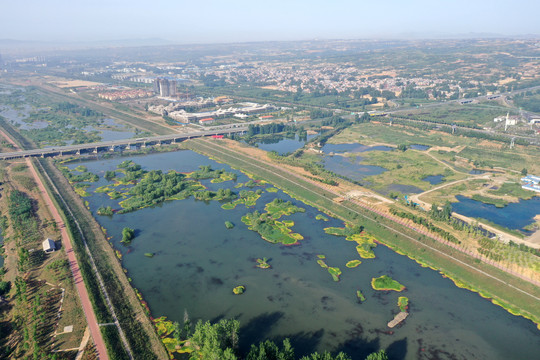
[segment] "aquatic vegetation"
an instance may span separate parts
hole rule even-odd
[[[271,188],[267,188],[266,191],[271,193],[275,193],[279,191],[280,190],[274,187],[269,187]]]
[[[320,254],[316,256],[320,259],[324,259],[327,257],[324,255]]]
[[[346,226],[342,228],[334,227],[330,227],[324,228],[325,232],[328,234],[338,236],[343,236],[347,237],[352,235],[355,234],[361,233],[363,230],[363,226],[359,225],[356,225],[346,224]]]
[[[323,215],[322,214],[318,214],[315,218],[317,220],[328,221],[329,219]]]
[[[398,300],[398,306],[402,312],[404,312],[408,310],[408,306],[409,300],[407,297],[399,297]]]
[[[135,231],[132,229],[128,227],[124,227],[122,231],[122,238],[121,242],[127,245],[129,245],[134,238],[135,236]]]
[[[225,221],[225,226],[227,229],[231,229],[234,228],[235,225],[233,225],[235,224],[229,221]]]
[[[268,259],[265,257],[262,259],[259,258],[255,260],[258,264],[256,266],[262,269],[268,269],[272,267],[270,266],[272,265],[268,264]]]
[[[225,171],[224,169],[218,170],[213,170],[209,164],[205,166],[199,166],[199,170],[194,171],[185,175],[186,177],[197,180],[210,179],[215,179],[211,182],[217,182],[217,183],[230,180],[236,180],[237,176],[235,173]]]
[[[281,222],[274,219],[267,213],[260,214],[258,211],[249,213],[242,217],[242,222],[248,226],[248,229],[258,232],[264,240],[273,243],[281,243],[285,245],[292,245],[303,239],[302,235],[295,233],[294,234],[290,228],[294,225],[294,222],[290,221]]]
[[[357,298],[362,302],[366,300],[365,296],[363,294],[360,290],[357,290],[356,293]]]
[[[164,316],[154,319],[154,325],[157,331],[158,335],[158,336],[163,337],[167,336],[173,333],[175,329],[175,326],[173,322],[168,320],[165,316]]]
[[[263,186],[267,184],[267,182],[263,180],[257,180],[251,179],[245,183],[239,183],[234,187],[238,188],[245,187],[251,188],[259,186]],[[247,173],[248,177],[250,177],[249,173],[248,175]]]
[[[227,181],[233,181],[237,179],[237,175],[235,173],[229,172],[222,172],[219,177],[211,180],[211,183],[221,183]]]
[[[351,268],[355,268],[361,264],[361,261],[359,260],[351,260],[346,263],[346,267]]]
[[[323,268],[326,268],[327,270],[328,266],[323,259],[319,259],[318,261],[317,259],[317,263]]]
[[[238,197],[235,201],[221,205],[222,209],[229,210],[230,210],[234,209],[237,205],[242,204],[246,206],[247,207],[251,207],[256,205],[256,201],[260,198],[260,194],[256,193],[258,192],[252,191],[243,190],[239,192]]]
[[[121,198],[125,197],[124,196],[123,194],[115,190],[112,191],[106,194],[108,195],[110,199],[115,200]]]
[[[386,291],[390,291],[391,290],[399,292],[404,290],[405,288],[406,287],[386,275],[383,275],[377,278],[372,278],[371,285],[374,290]]]
[[[196,181],[187,179],[185,175],[171,170],[165,174],[159,170],[146,171],[132,161],[126,160],[117,166],[116,176],[110,180],[115,182],[114,186],[109,185],[98,188],[95,192],[106,192],[112,200],[122,198],[126,199],[119,203],[122,208],[118,213],[124,213],[155,205],[170,200],[179,200],[187,198],[198,191],[204,189],[203,185]],[[227,189],[221,189],[216,192],[205,192],[197,197],[202,200],[222,200],[231,198],[234,193]],[[115,190],[114,187],[127,184],[136,184],[132,187],[125,187]],[[125,174],[119,179],[118,174]]]
[[[244,293],[246,288],[244,288],[246,287],[241,285],[239,286],[238,286],[234,288],[233,287],[233,292],[235,295],[239,295]]]
[[[324,229],[326,233],[337,236],[345,236],[347,241],[352,241],[357,243],[356,249],[360,257],[364,259],[368,259],[375,258],[375,254],[372,249],[377,246],[375,238],[371,235],[363,231],[363,229],[361,226],[353,227],[348,225],[344,228],[329,227]]]
[[[321,267],[327,269],[327,270],[331,275],[334,281],[338,282],[340,280],[339,277],[342,273],[340,269],[336,267],[329,267],[323,259],[320,259],[316,261]]]
[[[113,188],[107,185],[103,186],[101,186],[95,189],[94,192],[97,193],[108,193],[114,190]]]
[[[111,216],[114,214],[112,207],[109,206],[105,207],[102,206],[98,208],[97,213],[98,215]]]
[[[193,194],[196,200],[205,201],[209,201],[213,200],[220,201],[225,201],[234,199],[238,196],[230,190],[232,189],[218,189],[218,191],[212,191],[208,190],[196,192]]]
[[[334,281],[339,282],[339,277],[342,273],[340,269],[336,267],[328,267],[328,271],[331,275]]]
[[[85,190],[91,185],[84,183],[75,183],[74,185],[74,189],[77,194],[82,197],[87,197],[92,195]]]
[[[282,200],[276,198],[265,206],[266,213],[261,213],[257,211],[247,214],[242,217],[242,222],[247,225],[250,230],[257,231],[261,236],[265,240],[272,243],[281,243],[285,245],[292,245],[303,239],[302,235],[295,233],[293,233],[290,227],[294,226],[294,222],[290,220],[278,221],[279,218],[284,215],[290,215],[297,212],[303,212],[306,210],[295,206],[290,202],[285,202]]]
[[[77,166],[74,170],[79,172],[83,172],[83,173],[88,171],[87,167],[83,165],[81,165]]]
[[[83,182],[96,182],[100,179],[97,175],[87,171],[83,172],[79,174],[74,174],[74,172],[78,172],[80,171],[70,169],[66,166],[59,166],[59,169],[71,184]]]
[[[305,208],[301,208],[294,205],[289,201],[286,202],[281,199],[277,198],[271,202],[267,203],[265,207],[265,211],[272,216],[276,220],[285,215],[291,215],[298,212],[305,212]]]
[[[155,256],[155,254],[153,253],[145,253],[144,255],[147,257],[151,258]]]

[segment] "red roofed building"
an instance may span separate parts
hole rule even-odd
[[[211,124],[215,122],[215,119],[213,118],[205,118],[200,120],[199,119],[199,124],[203,125],[207,125]]]

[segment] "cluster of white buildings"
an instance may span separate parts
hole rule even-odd
[[[100,98],[112,101],[130,99],[143,98],[150,97],[154,95],[152,91],[141,89],[133,89],[131,90],[127,90],[111,92],[99,93],[98,96]]]
[[[216,99],[207,99],[198,101],[188,101],[180,103],[171,103],[167,106],[163,105],[157,105],[149,106],[148,111],[161,115],[167,115],[173,119],[183,123],[192,123],[209,124],[220,118],[231,117],[245,118],[251,115],[264,113],[277,109],[273,105],[267,104],[262,105],[254,103],[242,103],[240,108],[232,106],[227,108],[220,108],[211,111],[197,112],[189,112],[185,110],[187,107],[198,108],[212,106],[216,104]]]
[[[525,177],[521,178],[522,186],[523,189],[535,191],[540,193],[540,177],[532,175],[528,175]]]
[[[269,104],[261,105],[251,103],[239,108],[234,107],[226,108],[218,108],[218,110],[195,113],[189,113],[182,109],[177,111],[169,112],[168,116],[180,122],[187,123],[200,122],[198,123],[208,124],[214,120],[220,118],[230,117],[240,115],[249,115],[263,113],[277,109],[273,106]]]

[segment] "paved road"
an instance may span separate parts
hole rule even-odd
[[[44,201],[60,230],[62,239],[62,243],[67,255],[74,281],[89,328],[94,342],[96,346],[97,355],[100,360],[107,360],[108,358],[106,347],[99,328],[97,319],[88,295],[72,245],[71,240],[61,216],[47,192],[43,183],[37,173],[31,161],[27,157],[26,162],[37,184],[42,197]],[[16,147],[16,143],[8,136],[4,132],[0,130],[1,135]]]

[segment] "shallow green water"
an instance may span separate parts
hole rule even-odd
[[[512,315],[474,293],[455,287],[451,281],[380,245],[375,249],[376,259],[364,260],[358,268],[346,269],[345,262],[358,258],[354,243],[324,233],[325,226],[342,226],[342,222],[332,219],[327,222],[316,220],[317,210],[293,200],[296,205],[306,208],[306,212],[284,217],[295,221],[294,230],[306,238],[296,246],[287,247],[270,244],[240,222],[241,216],[256,209],[262,210],[265,204],[276,197],[291,199],[280,191],[276,193],[265,192],[255,208],[247,209],[242,205],[233,210],[222,210],[218,202],[203,203],[190,199],[165,203],[160,206],[109,218],[95,215],[113,238],[114,246],[124,254],[123,265],[149,305],[154,317],[165,316],[181,322],[185,308],[193,319],[217,320],[221,318],[237,318],[241,323],[241,349],[248,350],[250,342],[290,337],[298,355],[318,350],[344,350],[355,359],[362,359],[367,354],[380,348],[387,349],[391,359],[533,359],[540,352],[540,333],[532,322]],[[131,158],[146,169],[193,171],[200,165],[210,164],[215,169],[228,168],[190,150]],[[375,292],[370,286],[370,279],[385,274],[390,275],[408,288],[404,293]],[[387,324],[398,311],[397,298],[401,295],[410,298],[410,317],[390,334]],[[84,162],[89,170],[102,176],[126,158]],[[343,273],[339,283],[333,281],[329,273],[316,263],[318,254],[325,254],[327,265],[339,267]],[[95,194],[88,198],[93,213],[100,206],[110,205],[118,209],[117,201],[109,200],[105,194]],[[119,244],[122,228],[127,226],[136,229],[137,236],[129,248]],[[273,269],[263,270],[255,267],[255,258],[268,257]],[[203,183],[211,189],[234,186],[233,181],[214,185],[205,179]],[[233,295],[232,288],[238,285],[246,285],[246,292],[240,296]],[[359,288],[368,299],[362,304],[357,303],[356,292]],[[228,231],[223,223],[228,220],[236,224],[235,228]],[[107,183],[103,178],[88,191]],[[239,173],[238,182],[247,182],[247,177]],[[144,257],[149,251],[156,254],[153,258]]]

